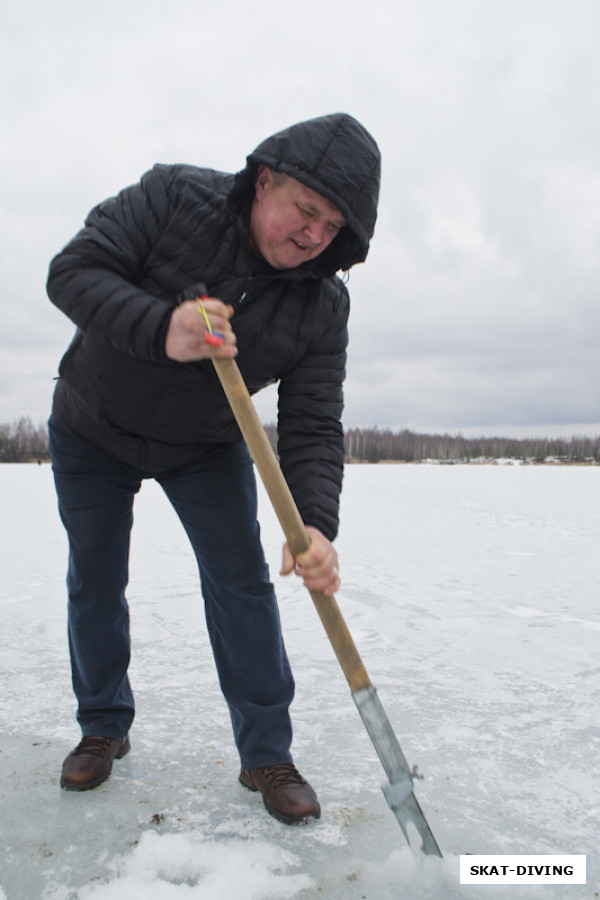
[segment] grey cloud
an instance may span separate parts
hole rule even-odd
[[[73,330],[43,296],[48,261],[80,226],[91,206],[136,179],[155,162],[186,161],[234,171],[264,135],[301,118],[345,108],[362,120],[379,141],[383,155],[382,210],[367,263],[351,273],[352,318],[345,424],[464,429],[585,428],[596,434],[600,420],[598,353],[600,341],[600,119],[595,113],[600,70],[597,43],[600,9],[594,0],[526,0],[517,7],[504,2],[388,0],[347,3],[341,16],[337,6],[308,1],[303,16],[282,7],[273,18],[271,3],[198,4],[189,0],[119,3],[109,0],[100,7],[59,0],[33,10],[27,1],[7,10],[0,50],[0,75],[11,88],[2,101],[8,139],[1,144],[0,229],[3,281],[0,369],[0,421],[47,415],[52,377]],[[273,392],[258,404],[269,410]]]

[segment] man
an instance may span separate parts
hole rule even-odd
[[[289,708],[295,687],[281,636],[276,600],[260,542],[252,464],[210,359],[235,356],[251,393],[278,381],[278,449],[283,470],[312,540],[309,550],[295,561],[287,544],[283,547],[282,574],[295,571],[309,588],[332,594],[339,586],[335,539],[343,468],[342,396],[347,340],[348,293],[337,272],[365,260],[375,225],[381,160],[373,137],[351,116],[337,113],[297,124],[261,142],[237,176],[195,167],[157,165],[136,184],[92,210],[82,230],[50,264],[48,296],[78,327],[72,342],[61,362],[49,428],[52,460],[61,517],[69,536],[68,619],[72,675],[83,739],[63,763],[61,786],[74,792],[93,788],[108,779],[114,761],[127,753],[135,706],[127,674],[130,650],[126,589],[133,500],[144,478],[155,478],[161,485],[185,527],[198,562],[209,634],[241,761],[240,783],[261,794],[268,812],[290,825],[321,815],[316,793],[292,764]],[[207,284],[210,297],[199,303],[197,283]]]

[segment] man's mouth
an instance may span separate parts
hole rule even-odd
[[[290,238],[290,239],[294,245],[302,251],[306,252],[309,248],[308,245],[302,243],[298,241],[293,238]]]

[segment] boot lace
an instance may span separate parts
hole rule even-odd
[[[263,774],[270,788],[275,789],[285,786],[295,784],[306,784],[305,780],[297,770],[293,763],[279,765],[261,768],[259,771]]]
[[[112,739],[107,737],[88,736],[83,738],[77,746],[72,752],[73,756],[84,754],[102,757],[108,756],[108,750]]]

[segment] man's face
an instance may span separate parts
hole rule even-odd
[[[250,220],[250,244],[253,251],[260,254],[275,269],[290,269],[315,258],[329,246],[346,222],[339,210],[328,200],[292,177],[280,176],[264,164],[259,168]]]

